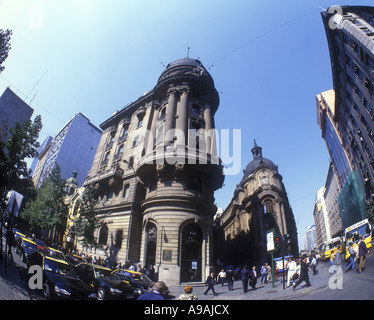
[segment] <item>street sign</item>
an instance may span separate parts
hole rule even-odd
[[[270,229],[272,230],[267,231],[266,235],[267,245],[267,251],[274,251],[275,249],[274,239],[275,235],[275,229]]]

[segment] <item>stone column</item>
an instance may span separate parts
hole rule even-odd
[[[157,122],[159,115],[159,104],[157,104],[155,103],[152,107],[153,111],[152,116],[152,122],[150,130],[151,135],[150,136],[148,140],[146,152],[146,154],[153,152],[153,149],[155,145],[156,133]]]
[[[188,132],[188,114],[189,92],[189,88],[187,88],[182,91],[180,101],[178,105],[177,112],[178,117],[176,121],[176,128],[178,131],[176,132],[177,138],[177,143],[178,147],[183,148],[181,147],[185,148]]]
[[[216,152],[216,148],[215,137],[211,134],[215,134],[210,130],[215,128],[213,115],[212,114],[210,105],[206,105],[204,112],[205,129],[206,139],[206,153],[214,155],[218,152]]]
[[[165,124],[165,129],[164,133],[165,137],[165,145],[168,145],[172,143],[174,135],[176,110],[177,105],[177,101],[176,92],[172,87],[168,92],[169,94],[168,107],[167,105]]]

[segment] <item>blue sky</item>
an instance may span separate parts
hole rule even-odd
[[[333,4],[372,5],[372,1],[332,2],[324,0],[309,1],[299,0],[272,1],[254,0],[192,0],[188,1],[170,0],[147,1],[109,0],[33,0],[0,0],[0,29],[13,29],[12,48],[0,78],[0,94],[9,86],[34,109],[34,116],[40,114],[43,121],[40,143],[49,135],[54,136],[74,114],[81,112],[98,126],[118,110],[154,87],[166,64],[187,55],[187,47],[190,47],[190,57],[199,58],[211,74],[220,93],[220,106],[215,117],[217,129],[241,129],[241,168],[245,169],[248,162],[252,160],[251,150],[254,138],[263,149],[263,155],[278,165],[297,222],[300,248],[304,245],[306,227],[313,223],[313,207],[317,190],[324,185],[329,165],[329,156],[318,125],[316,115],[315,95],[332,88],[330,59],[319,7],[326,8]],[[225,208],[230,201],[236,186],[242,178],[242,169],[238,175],[226,176],[224,187],[215,194],[217,207]]]

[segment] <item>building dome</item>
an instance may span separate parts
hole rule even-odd
[[[199,95],[204,96],[210,102],[213,112],[217,110],[219,103],[219,96],[217,91],[215,88],[213,79],[207,70],[199,60],[187,57],[180,58],[168,64],[160,76],[155,88],[155,92],[162,92],[171,85],[176,85],[187,84],[195,91],[199,91]]]
[[[254,148],[252,148],[253,160],[247,165],[245,171],[244,169],[244,173],[243,180],[252,174],[257,170],[260,168],[268,168],[278,173],[278,166],[274,164],[271,160],[262,157],[262,148],[258,146],[257,145],[255,140],[254,142]]]

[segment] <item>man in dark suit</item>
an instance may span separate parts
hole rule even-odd
[[[242,282],[243,288],[243,292],[246,293],[247,293],[248,289],[249,274],[249,270],[248,270],[247,266],[243,266],[245,267],[240,271],[240,279]]]
[[[359,258],[359,263],[358,272],[360,273],[363,271],[365,263],[366,258],[365,255],[366,254],[370,252],[368,249],[366,244],[364,240],[365,240],[365,236],[360,237],[361,240],[359,244],[358,254]]]
[[[214,276],[214,272],[210,272],[212,273],[207,277],[206,283],[205,281],[205,286],[209,286],[208,287],[204,293],[204,295],[207,295],[208,291],[211,290],[212,290],[212,291],[215,297],[216,296],[218,295],[215,293],[214,286],[215,280]]]
[[[307,256],[303,257],[305,258],[300,258],[300,275],[298,280],[293,286],[293,290],[295,290],[298,285],[303,281],[305,281],[307,285],[305,286],[310,287],[311,285],[309,281],[308,271],[309,271],[308,265],[306,261],[307,261]]]
[[[256,288],[257,280],[258,276],[257,273],[256,268],[254,265],[252,269],[250,272],[249,276],[250,280],[250,284],[252,288],[252,290],[255,290]]]
[[[228,287],[229,291],[232,291],[233,290],[234,274],[234,273],[231,267],[230,267],[226,275],[226,278],[228,283]]]

